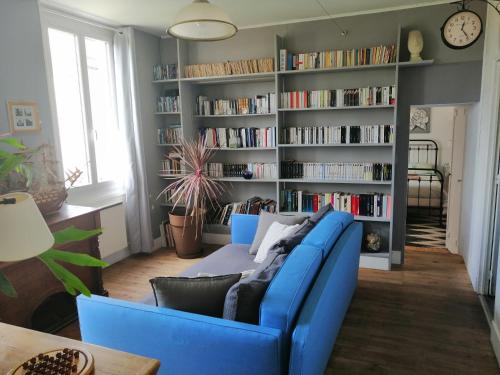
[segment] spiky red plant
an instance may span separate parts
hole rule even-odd
[[[202,140],[194,141],[188,141],[181,138],[180,147],[173,148],[178,155],[185,169],[181,175],[181,177],[161,191],[157,198],[167,192],[171,193],[171,199],[174,210],[181,201],[185,204],[186,216],[194,216],[196,226],[203,225],[205,218],[205,214],[209,204],[213,207],[218,204],[218,199],[224,191],[223,186],[204,172],[204,167],[212,157],[215,151],[214,149],[208,149]]]

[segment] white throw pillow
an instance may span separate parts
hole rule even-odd
[[[277,222],[273,222],[268,229],[258,249],[257,253],[255,257],[254,262],[258,263],[262,263],[266,258],[270,249],[279,241],[284,238],[292,234],[296,231],[300,224],[291,225],[287,225]]]

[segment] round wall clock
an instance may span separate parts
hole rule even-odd
[[[481,17],[478,14],[470,10],[462,9],[451,15],[444,23],[441,29],[441,36],[443,41],[449,48],[456,49],[464,49],[474,44],[479,38],[483,30]]]

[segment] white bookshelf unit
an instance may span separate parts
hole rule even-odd
[[[284,37],[275,35],[273,40],[259,40],[253,48],[240,48],[241,57],[237,57],[233,41],[216,42],[213,51],[199,43],[168,39],[162,41],[162,63],[177,63],[179,77],[175,79],[152,81],[161,89],[179,88],[181,112],[177,113],[156,113],[163,116],[164,126],[181,125],[184,137],[192,139],[198,136],[199,128],[276,127],[276,147],[222,148],[215,153],[212,162],[226,162],[239,163],[256,162],[275,163],[280,174],[280,161],[291,160],[310,162],[370,162],[391,163],[394,177],[394,167],[397,162],[394,143],[368,144],[283,144],[279,142],[282,129],[288,126],[365,125],[393,125],[397,134],[397,116],[399,97],[394,105],[383,105],[292,109],[279,107],[280,93],[295,90],[329,90],[348,87],[395,86],[398,93],[398,75],[400,69],[432,64],[432,59],[417,63],[399,62],[401,28],[397,27],[391,32],[383,31],[376,43],[373,34],[366,40],[360,37],[347,40],[340,46],[325,35],[311,47],[304,38]],[[362,180],[285,178],[279,174],[275,179],[258,179],[246,180],[242,178],[226,177],[216,179],[226,184],[227,190],[222,199],[228,201],[245,201],[253,196],[274,199],[280,209],[280,191],[288,189],[302,190],[311,193],[343,192],[356,194],[377,193],[394,195],[394,181],[366,181]],[[284,48],[293,53],[299,53],[337,48],[341,49],[358,48],[395,44],[398,50],[395,63],[318,69],[279,71],[280,49]],[[276,112],[269,114],[231,115],[210,115],[204,116],[196,114],[196,97],[202,94],[210,99],[248,97],[269,92],[276,93]],[[218,62],[262,57],[274,57],[275,71],[271,73],[246,74],[197,78],[185,78],[184,67],[190,64]],[[365,235],[375,230],[382,238],[382,250],[377,253],[362,252],[361,267],[390,270],[394,258],[392,245],[393,221],[392,217],[355,216],[355,220],[363,222]],[[220,244],[229,231],[217,226],[207,226],[204,238],[214,239]],[[280,212],[289,215],[308,215],[308,212]],[[398,209],[393,198],[392,212]],[[158,176],[164,179],[172,179],[176,176]],[[158,145],[166,148],[170,145]]]

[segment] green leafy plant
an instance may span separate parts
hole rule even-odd
[[[33,149],[27,147],[15,138],[8,138],[0,138],[0,145],[7,146],[0,150],[0,193],[3,190],[7,190],[9,183],[9,178],[12,173],[16,173],[20,176],[24,177],[26,181],[26,187],[30,185],[32,180],[32,174],[30,162],[31,157],[38,151],[38,148]],[[10,149],[14,151],[9,151]]]
[[[79,278],[61,265],[60,262],[87,267],[102,267],[107,266],[107,263],[86,254],[76,253],[59,250],[54,248],[51,248],[37,256],[63,285],[68,293],[75,295],[79,292],[87,296],[91,294],[89,290]],[[55,242],[54,245],[61,245],[73,242],[85,240],[101,234],[102,229],[90,230],[81,230],[74,227],[69,227],[65,229],[54,233],[53,234]],[[0,292],[10,297],[16,298],[17,294],[14,287],[5,275],[0,272]]]

